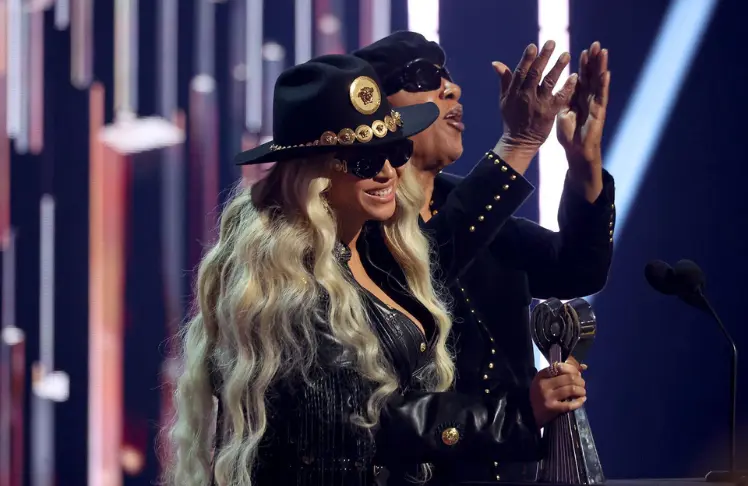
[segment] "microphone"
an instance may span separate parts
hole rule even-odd
[[[645,265],[645,277],[649,284],[657,291],[666,295],[674,295],[689,305],[699,309],[708,314],[716,321],[732,349],[732,363],[730,393],[731,402],[730,406],[729,439],[729,471],[710,471],[704,479],[708,482],[728,482],[735,483],[748,479],[748,471],[739,471],[735,470],[736,444],[736,408],[737,386],[737,349],[734,341],[704,293],[705,283],[705,276],[701,269],[695,262],[688,260],[680,260],[672,267],[663,261],[655,260]]]

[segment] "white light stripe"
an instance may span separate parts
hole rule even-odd
[[[21,130],[21,98],[20,94],[21,86],[21,66],[22,62],[21,47],[22,40],[21,23],[21,18],[23,14],[21,4],[21,0],[8,0],[7,5],[7,87],[6,91],[7,109],[7,135],[12,138],[17,137]]]
[[[408,0],[408,30],[419,33],[431,41],[439,43],[439,0]]]
[[[262,85],[263,75],[262,71],[263,65],[262,55],[263,33],[263,0],[247,0],[246,17],[246,47],[245,51],[247,71],[246,92],[245,104],[246,102],[245,124],[248,130],[253,133],[259,132],[262,127]]]
[[[67,29],[70,23],[70,0],[56,0],[55,3],[54,18],[55,28],[58,30],[63,30]]]
[[[550,135],[539,151],[539,225],[558,232],[557,214],[564,183],[565,176],[568,166],[564,150],[557,140],[555,122],[554,127]],[[549,62],[543,75],[547,74],[553,66],[561,53],[570,51],[569,20],[569,0],[539,0],[538,4],[539,22],[539,33],[538,46],[540,49],[547,40],[554,40],[556,44],[554,56]],[[557,91],[565,83],[570,73],[568,64],[556,85]]]
[[[372,9],[372,28],[371,32],[372,36],[372,43],[387,36],[391,33],[391,0],[373,0]],[[437,24],[438,22],[438,9],[437,11]]]
[[[670,6],[626,110],[623,115],[615,137],[605,157],[606,167],[616,179],[616,227],[614,238],[620,237],[641,182],[646,174],[649,163],[687,74],[717,4],[717,0],[674,0]]]
[[[177,0],[162,0],[158,5],[159,21],[159,45],[160,55],[158,68],[160,72],[159,80],[160,115],[169,120],[175,115],[178,105],[177,98],[178,84],[177,80],[178,60],[178,21]]]
[[[539,150],[539,186],[538,190],[539,224],[544,227],[554,231],[559,229],[557,218],[559,203],[563,189],[565,176],[568,166],[565,153],[556,136],[556,122],[547,140]],[[540,49],[547,40],[554,40],[556,44],[553,58],[549,61],[543,74],[544,77],[552,68],[558,58],[562,53],[570,51],[569,17],[569,0],[538,0],[538,21],[539,29],[538,48]],[[539,370],[548,366],[548,362],[534,344],[535,367]],[[562,87],[568,78],[570,71],[568,64],[556,84],[556,91]]]
[[[313,30],[313,13],[312,0],[295,0],[295,64],[300,64],[305,62],[312,58]]]
[[[54,371],[54,301],[54,267],[55,215],[55,201],[51,195],[46,194],[41,197],[40,206],[40,318],[39,324],[40,346],[40,355],[39,360],[42,367],[42,372],[44,376]]]

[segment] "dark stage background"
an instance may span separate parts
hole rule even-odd
[[[115,25],[115,0],[102,0],[93,6],[89,35],[71,39],[71,28],[55,29],[55,3],[37,1],[44,49],[25,53],[43,65],[43,73],[31,67],[29,80],[43,80],[43,89],[24,94],[8,91],[3,109],[18,95],[29,107],[29,149],[17,134],[10,143],[10,178],[2,172],[8,161],[5,133],[0,148],[0,226],[6,276],[12,259],[16,270],[3,283],[4,326],[23,331],[23,340],[4,330],[6,357],[25,349],[22,368],[2,362],[5,384],[12,374],[23,383],[22,421],[24,434],[12,433],[13,461],[22,456],[23,481],[7,484],[129,486],[152,484],[160,469],[154,449],[155,436],[169,405],[164,384],[171,369],[166,340],[187,312],[194,266],[213,233],[216,209],[242,174],[230,164],[232,154],[269,134],[270,119],[267,110],[245,124],[245,86],[254,74],[238,68],[250,48],[265,44],[264,83],[251,100],[267,98],[276,70],[291,65],[305,45],[296,45],[294,0],[264,2],[262,36],[245,42],[249,19],[244,1],[140,2],[136,12],[138,42],[129,72],[136,75],[137,100],[115,99],[115,44]],[[642,178],[624,227],[618,229],[613,267],[608,285],[594,300],[600,331],[589,360],[587,408],[606,475],[610,478],[703,476],[708,470],[727,468],[729,354],[726,342],[710,318],[647,288],[642,267],[650,259],[694,259],[708,273],[707,291],[741,350],[748,350],[748,331],[742,311],[748,271],[748,244],[743,232],[748,212],[748,159],[744,151],[748,69],[744,60],[746,5],[742,0],[718,0],[657,143],[646,172],[634,164],[616,166],[615,178],[633,170]],[[426,17],[438,4],[440,41],[447,51],[449,69],[463,89],[466,154],[449,170],[464,175],[501,134],[497,77],[490,64],[495,59],[515,66],[526,44],[538,41],[538,1],[500,0],[392,0],[390,13],[374,13],[376,1],[317,0],[309,3],[313,54],[350,51],[382,29],[371,17],[387,14],[392,31],[414,26],[413,13]],[[569,0],[569,29],[574,71],[580,51],[597,39],[610,50],[612,81],[605,145],[606,154],[639,87],[638,82],[674,0]],[[738,463],[748,470],[748,360],[739,368]],[[40,201],[46,193],[54,202],[53,281],[44,281]],[[159,55],[163,29],[158,12],[169,3],[177,14],[168,31],[178,46],[169,60]],[[39,344],[54,317],[53,363]],[[2,38],[9,32],[13,2],[0,2]],[[87,0],[72,0],[71,20],[85,23]],[[535,220],[539,215],[540,189],[520,213]],[[10,227],[4,219],[3,178],[10,181]],[[53,313],[39,315],[47,301],[39,296],[54,283]],[[5,92],[13,64],[0,62],[1,91]],[[131,128],[148,116],[159,116],[160,124]],[[90,71],[70,60],[92,58]],[[63,386],[53,369],[68,375],[70,388]],[[535,184],[540,180],[536,162],[528,175]],[[26,20],[31,39],[40,36]],[[13,50],[3,43],[0,58]],[[618,195],[635,188],[618,185]],[[674,56],[683,45],[668,45]],[[709,0],[691,0],[693,9]],[[19,480],[18,462],[11,475]],[[127,123],[128,111],[139,117]],[[651,104],[652,117],[661,106]]]

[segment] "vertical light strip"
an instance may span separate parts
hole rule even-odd
[[[263,0],[247,0],[246,17],[246,47],[245,51],[247,71],[246,94],[245,101],[246,105],[245,122],[246,128],[252,133],[259,133],[262,127],[262,82],[263,78],[262,69],[263,65],[262,56],[263,32]]]
[[[115,115],[118,119],[123,116],[129,118],[133,117],[137,110],[137,81],[138,77],[137,66],[138,53],[137,18],[138,0],[115,0],[114,20],[115,26],[115,75],[114,82],[115,86],[114,101]]]
[[[122,373],[123,351],[122,334],[124,310],[123,306],[124,278],[124,195],[125,175],[123,170],[124,158],[107,149],[99,137],[104,125],[104,88],[97,83],[91,86],[89,97],[90,161],[89,199],[90,222],[89,239],[89,364],[88,486],[122,486],[122,472],[120,455],[123,413],[123,380]]]
[[[7,121],[8,113],[8,93],[6,89],[8,81],[7,74],[8,37],[4,35],[7,31],[8,25],[8,2],[0,2],[0,250],[7,244],[10,237],[10,194],[11,176],[10,153],[10,142],[7,135],[8,131]]]
[[[385,37],[391,33],[391,0],[360,0],[359,5],[359,46],[363,47]]]
[[[14,236],[11,232],[4,243],[0,245],[2,252],[2,312],[0,324],[2,331],[2,340],[0,340],[0,369],[3,373],[0,382],[0,485],[11,485],[12,445],[12,409],[11,388],[12,377],[11,330],[15,328],[15,245]]]
[[[45,193],[40,200],[40,304],[39,333],[39,362],[35,364],[32,379],[32,434],[32,486],[54,486],[54,405],[48,393],[50,383],[49,379],[54,370],[54,250],[55,202],[51,195]]]
[[[21,75],[22,56],[21,49],[22,38],[21,27],[23,13],[21,0],[7,0],[7,89],[6,93],[7,107],[7,135],[12,138],[17,137],[21,130],[21,100],[20,93],[22,80]]]
[[[717,4],[718,0],[673,0],[670,5],[627,107],[623,115],[610,148],[604,158],[607,168],[616,179],[616,240],[621,236],[630,211],[655,149],[678,96]]]
[[[177,99],[178,83],[177,79],[178,59],[178,11],[177,0],[161,0],[158,5],[159,19],[158,33],[159,37],[159,59],[158,63],[159,77],[159,97],[160,115],[169,120],[175,115],[177,108]]]
[[[555,231],[559,229],[557,219],[559,204],[564,184],[565,176],[568,166],[565,153],[556,136],[555,121],[554,126],[548,139],[541,147],[539,153],[539,188],[538,193],[539,215],[539,224],[544,227]],[[538,18],[539,32],[538,45],[540,49],[547,40],[554,40],[556,44],[553,58],[549,61],[543,76],[548,73],[562,53],[570,51],[569,14],[569,0],[538,0]],[[538,370],[547,367],[549,363],[534,345],[535,365]],[[556,90],[563,86],[571,72],[568,65],[557,82]]]
[[[555,122],[554,127],[546,142],[541,146],[539,154],[539,224],[544,227],[555,231],[559,230],[557,218],[559,204],[564,184],[565,176],[568,166],[565,153],[556,136]],[[547,65],[543,77],[550,71],[560,54],[570,51],[569,18],[569,0],[538,0],[539,37],[538,42],[539,49],[547,40],[554,40],[556,44],[554,56]],[[570,73],[568,64],[556,85],[558,90],[566,81]]]
[[[29,135],[29,107],[30,73],[29,38],[30,30],[30,15],[25,9],[19,14],[20,47],[19,51],[21,59],[19,65],[20,66],[18,91],[14,94],[18,99],[18,131],[15,136],[15,148],[17,153],[24,154],[28,151]]]
[[[197,38],[198,41],[195,47],[197,54],[197,70],[198,74],[206,74],[212,77],[214,76],[214,51],[215,37],[214,33],[215,29],[215,4],[213,0],[198,0],[196,11],[196,24],[198,29]]]
[[[314,46],[316,55],[339,54],[345,53],[345,47],[343,25],[343,20],[345,13],[345,3],[340,0],[317,0],[314,4],[315,41]]]
[[[313,17],[312,0],[295,0],[295,64],[301,64],[311,59],[312,55],[313,33]]]
[[[55,0],[54,21],[56,30],[63,30],[67,29],[70,23],[70,0]]]
[[[431,41],[439,43],[439,0],[408,0],[408,30],[419,33]]]
[[[93,76],[93,0],[73,0],[71,22],[71,82],[73,86],[79,89],[86,89],[90,86]]]
[[[44,21],[43,5],[28,13],[30,25],[29,46],[29,70],[30,74],[29,105],[29,149],[32,154],[40,154],[43,148],[44,136]]]

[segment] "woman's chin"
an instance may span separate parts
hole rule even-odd
[[[372,220],[382,222],[386,221],[390,219],[394,216],[396,209],[396,202],[392,201],[391,203],[378,205],[375,207],[371,206],[367,207],[367,215],[369,220]]]

